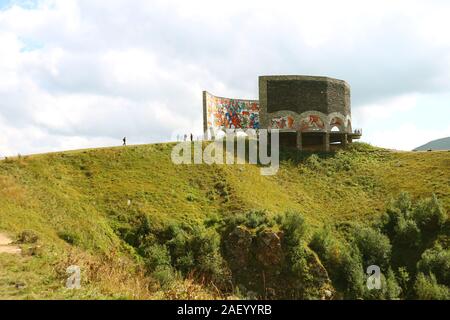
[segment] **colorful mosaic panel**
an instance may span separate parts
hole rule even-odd
[[[260,111],[259,103],[254,101],[248,100],[232,99],[217,97],[207,94],[206,99],[207,122],[208,128],[225,129],[260,129],[259,113]]]

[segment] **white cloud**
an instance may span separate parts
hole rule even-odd
[[[131,142],[167,141],[175,131],[200,134],[202,117],[201,90],[206,89],[219,95],[252,98],[258,97],[257,76],[264,74],[315,74],[343,78],[352,85],[354,124],[366,128],[367,137],[381,145],[390,145],[395,141],[387,135],[375,135],[374,120],[382,126],[405,112],[417,112],[417,96],[450,91],[450,38],[446,35],[449,27],[450,4],[444,1],[316,1],[228,1],[136,0],[132,1],[118,0],[45,0],[26,8],[14,4],[0,13],[0,154],[29,153],[119,143],[122,136],[127,135]],[[420,128],[422,137],[445,133],[447,128],[432,128]],[[406,120],[394,129],[410,128],[414,123]],[[395,142],[402,148],[410,145],[402,141]],[[385,133],[393,127],[384,126]]]
[[[381,129],[375,132],[371,132],[364,140],[374,145],[391,149],[409,151],[436,139],[450,136],[450,126],[442,129],[423,129],[413,123],[403,123],[396,128],[386,130],[381,128]]]
[[[417,105],[417,94],[410,94],[406,95],[402,95],[392,98],[380,100],[374,103],[366,104],[359,107],[354,111],[353,116],[353,120],[361,125],[367,125],[371,123],[375,123],[379,124],[388,119],[393,117],[398,120],[401,120],[402,116],[407,112],[412,112]]]

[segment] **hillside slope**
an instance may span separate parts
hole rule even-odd
[[[447,213],[450,208],[450,152],[413,153],[388,151],[357,144],[347,151],[318,157],[303,153],[283,152],[280,171],[274,176],[261,176],[258,167],[253,165],[212,166],[206,165],[175,165],[169,160],[173,144],[157,144],[48,154],[8,159],[0,162],[0,231],[14,237],[21,236],[23,255],[0,254],[0,298],[191,298],[214,297],[212,293],[189,280],[178,283],[178,289],[161,289],[144,274],[142,260],[131,245],[123,240],[123,235],[133,217],[150,216],[153,224],[164,226],[171,222],[199,224],[206,218],[214,216],[227,216],[255,209],[265,210],[274,214],[292,210],[300,212],[313,227],[348,221],[368,223],[384,212],[388,201],[403,191],[407,191],[415,198],[437,195]],[[64,289],[65,269],[72,264],[82,265],[86,271],[83,289],[74,291]],[[27,233],[38,237],[38,241],[27,241]]]
[[[439,150],[450,150],[450,137],[446,137],[446,138],[439,139],[431,141],[421,146],[414,149],[413,151],[426,151],[430,150],[434,151]]]

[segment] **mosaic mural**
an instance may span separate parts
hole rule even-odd
[[[272,118],[271,123],[271,128],[274,129],[293,129],[294,127],[294,118],[291,116],[287,116],[283,117],[278,117]]]
[[[206,108],[207,124],[208,128],[225,129],[259,129],[260,127],[259,115],[260,109],[258,101],[224,98],[218,97],[208,94],[206,96]]]
[[[320,115],[308,115],[308,116],[302,119],[300,123],[300,130],[303,131],[320,131],[325,129],[325,124]]]

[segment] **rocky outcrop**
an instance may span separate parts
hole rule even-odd
[[[251,231],[246,228],[242,226],[237,226],[228,236],[226,242],[226,249],[229,263],[233,269],[237,268],[241,269],[245,269],[249,266],[253,237]]]
[[[297,269],[293,266],[294,262],[289,250],[283,242],[284,238],[283,232],[266,228],[258,232],[243,226],[236,226],[225,238],[226,259],[232,272],[235,284],[241,288],[245,288],[246,292],[257,292],[260,297],[274,299],[280,298],[327,299],[332,299],[335,291],[331,284],[327,271],[316,254],[308,246],[300,247],[298,253],[301,261]]]
[[[264,267],[269,268],[279,266],[283,263],[284,259],[284,255],[282,247],[282,239],[283,235],[281,232],[275,233],[274,231],[266,229],[259,233],[256,239],[256,257],[258,262]]]

